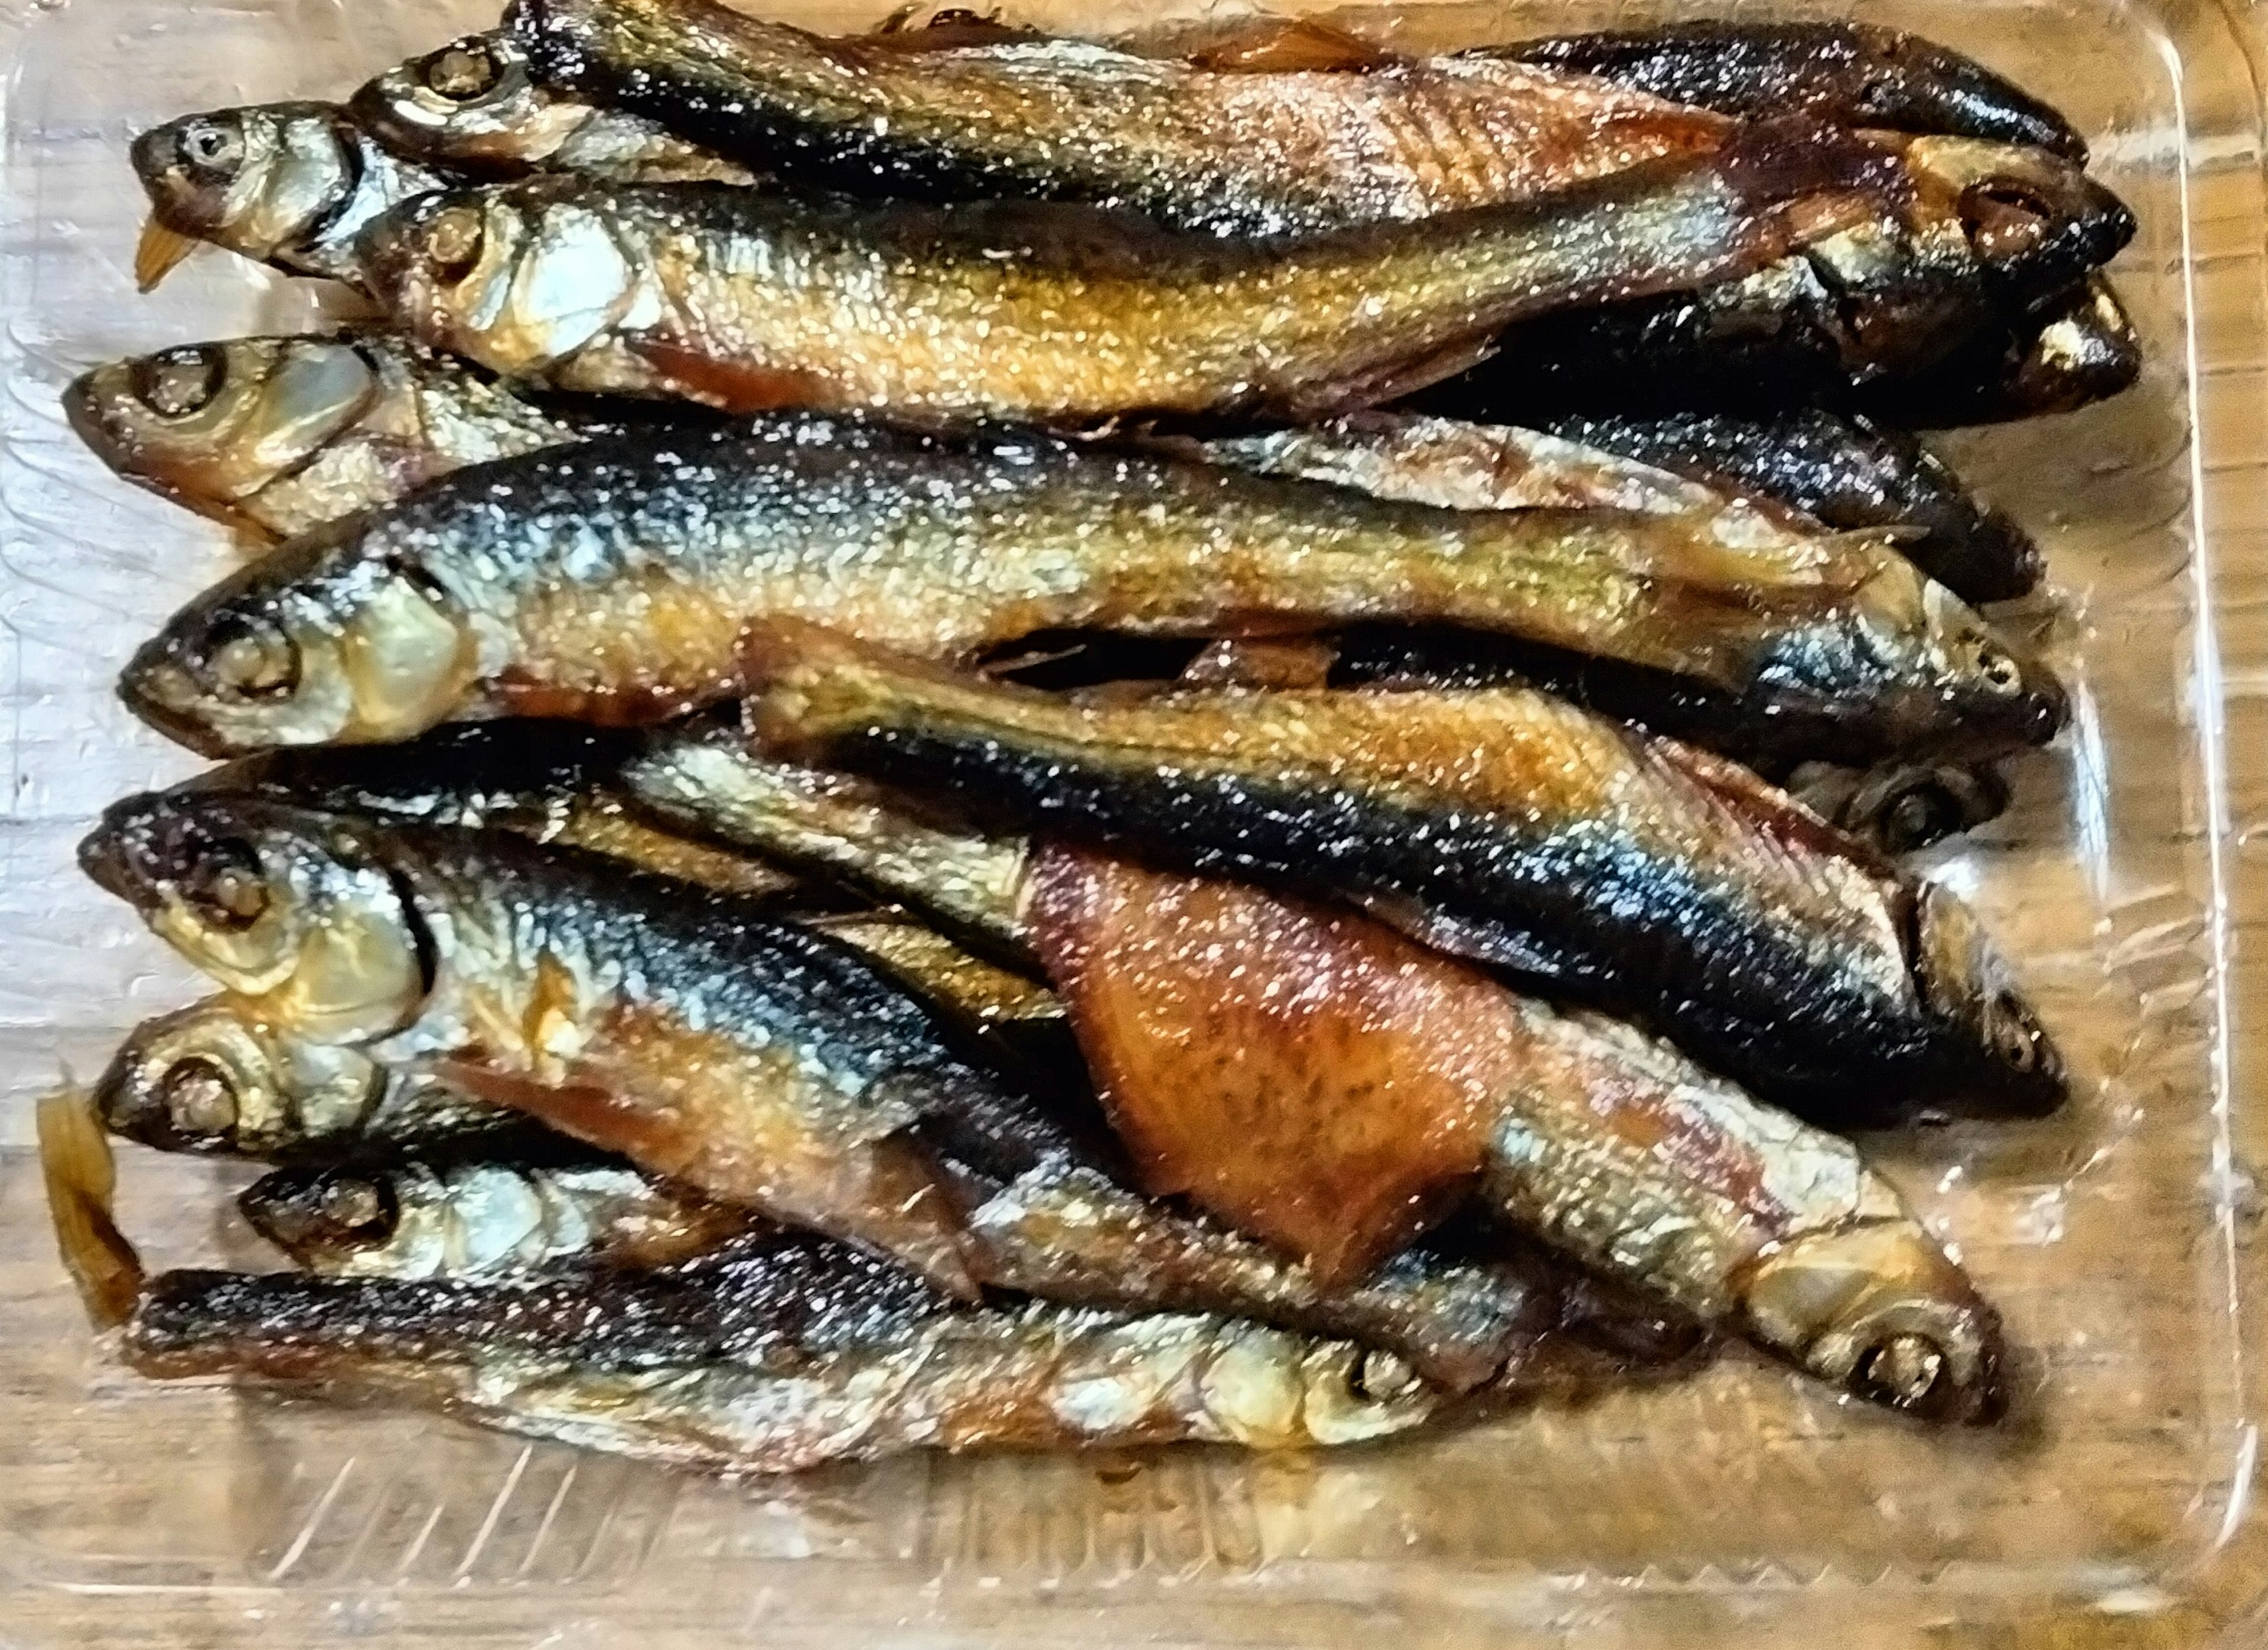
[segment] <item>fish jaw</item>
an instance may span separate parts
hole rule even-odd
[[[1939,1029],[1951,1105],[1969,1116],[2040,1116],[2053,1113],[2068,1095],[2068,1071],[2058,1046],[2020,994],[2010,969],[1967,904],[1939,885],[1924,884],[1915,902],[1911,952],[1922,1002]]]

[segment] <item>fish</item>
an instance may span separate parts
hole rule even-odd
[[[1896,161],[1858,136],[1758,129],[1710,155],[1649,162],[1547,195],[1418,220],[1363,224],[1298,238],[1229,239],[1164,228],[1127,210],[1028,200],[863,203],[711,184],[615,185],[565,176],[440,191],[405,203],[371,225],[361,244],[372,291],[401,330],[510,378],[565,391],[689,399],[741,414],[785,407],[885,412],[939,425],[991,417],[1093,424],[1130,414],[1303,418],[1394,399],[1470,365],[1515,320],[1738,279],[1838,230],[1895,220],[1909,186]]]
[[[146,292],[200,242],[209,242],[291,275],[332,278],[360,289],[365,284],[359,237],[387,210],[444,184],[443,175],[385,148],[333,103],[288,102],[215,110],[181,117],[141,133],[131,146],[132,166],[151,203],[151,225],[136,258],[136,281]]]
[[[2000,817],[2013,799],[2007,778],[1991,764],[1890,762],[1872,770],[1844,769],[1827,764],[1804,764],[1788,777],[1790,794],[1831,825],[1889,857],[1914,853]]]
[[[2038,586],[2043,565],[2037,545],[2013,517],[1977,499],[1952,468],[1911,434],[1881,426],[1866,416],[1814,409],[1786,409],[1756,416],[1694,411],[1644,416],[1608,411],[1551,416],[1539,426],[1548,433],[1672,471],[1691,480],[1778,499],[1836,530],[1896,529],[1900,550],[1934,579],[1971,603],[1992,602],[2023,596]]]
[[[2038,147],[2077,163],[2088,158],[2086,139],[2062,113],[1973,59],[1913,34],[1874,25],[1836,22],[1761,23],[1704,20],[1631,30],[1558,35],[1477,48],[1473,55],[1599,77],[1663,99],[1742,118],[1762,118],[1800,109],[1830,122]]]
[[[641,1268],[671,1267],[713,1252],[760,1224],[750,1212],[685,1193],[618,1161],[535,1164],[512,1160],[472,1160],[275,1169],[239,1194],[237,1205],[251,1226],[306,1271],[341,1278],[463,1278],[521,1275],[570,1262]]]
[[[1361,908],[1425,943],[1487,963],[1556,998],[1633,1020],[1755,1094],[1830,1127],[1955,1109],[1999,1116],[2044,1114],[2065,1094],[2061,1057],[1973,914],[1950,890],[1906,876],[1734,763],[1638,732],[1537,690],[1174,690],[1130,703],[1078,703],[891,659],[840,637],[780,622],[750,633],[751,730],[768,754],[873,775],[981,810],[1001,829],[1038,832],[1199,874],[1236,878]]]
[[[185,345],[102,365],[75,379],[62,398],[72,430],[116,475],[269,544],[400,498],[427,481],[468,465],[572,442],[619,424],[530,404],[480,372],[396,335],[366,331],[334,336],[258,336]]]
[[[425,1072],[697,1193],[887,1256],[956,1298],[1063,1274],[1057,1258],[1022,1247],[1047,1234],[1007,1208],[981,1225],[975,1213],[995,1197],[1037,1197],[1079,1170],[1108,1174],[1115,1153],[1067,1094],[1039,1101],[968,1059],[933,1010],[854,951],[751,902],[607,866],[593,855],[504,835],[324,813],[261,797],[184,790],[122,800],[81,847],[81,866],[100,886],[134,904],[157,935],[272,1022],[311,1042],[347,1044],[384,1066]],[[1254,1265],[1247,1245],[1171,1211],[1124,1198],[1116,1207],[1151,1247],[1182,1256],[1179,1269],[1147,1272],[1158,1290],[1194,1289],[1270,1318],[1359,1322],[1446,1377],[1472,1382],[1499,1368],[1535,1311],[1531,1285],[1519,1276],[1403,1274],[1344,1307],[1316,1278]]]
[[[2081,286],[2008,327],[1987,333],[1926,374],[1871,385],[1857,404],[1885,423],[1933,429],[2002,423],[2074,411],[2122,394],[2139,379],[2146,361],[2142,341],[2110,276],[2099,270]]]
[[[712,181],[754,186],[761,174],[678,138],[660,125],[624,111],[567,96],[534,82],[524,48],[505,33],[471,33],[378,75],[355,92],[346,107],[360,126],[396,152],[454,174],[506,176],[560,171],[622,182]]]
[[[1425,409],[1476,417],[1533,418],[1548,410],[1655,411],[1695,407],[1762,413],[1807,402],[1864,409],[1986,357],[2036,307],[2085,283],[2133,239],[2138,221],[2124,203],[2071,164],[2041,151],[1947,137],[1903,139],[1903,166],[1921,182],[1908,217],[1844,227],[1812,239],[1766,269],[1690,291],[1614,302],[1506,329],[1489,359],[1427,391]]]
[[[482,1152],[540,1160],[556,1155],[553,1138],[524,1118],[424,1074],[388,1069],[357,1048],[312,1042],[262,1018],[254,1005],[225,993],[149,1020],[128,1035],[92,1091],[97,1114],[109,1132],[161,1151],[297,1164],[367,1160],[403,1152]]]
[[[1727,538],[1711,521],[1593,510],[1454,512],[1025,430],[932,438],[862,421],[790,414],[731,432],[643,432],[460,469],[393,509],[294,539],[196,597],[128,663],[119,691],[142,719],[201,754],[219,758],[288,745],[399,741],[446,721],[512,715],[652,725],[741,693],[738,638],[752,620],[779,615],[821,622],[913,654],[965,663],[1041,631],[1079,630],[1162,637],[1309,633],[1366,622],[1436,625],[1523,639],[1563,654],[1613,659],[1719,700],[1812,757],[1926,748],[1996,753],[2049,739],[2066,713],[2060,686],[1883,542],[1768,534]]]
[[[1480,59],[1396,60],[1343,37],[1327,43],[1310,72],[1254,72],[1254,63],[1148,57],[1086,41],[1035,38],[908,52],[908,34],[825,38],[699,0],[525,0],[506,22],[538,81],[568,95],[631,111],[711,150],[803,183],[856,195],[934,200],[1012,195],[1123,206],[1189,231],[1237,236],[1299,234],[1362,221],[1415,218],[1536,195],[1658,158],[1717,149],[1728,129],[1722,118],[1592,80]],[[1351,51],[1363,72],[1330,72]]]
[[[1403,1206],[1465,1197],[1599,1274],[1648,1292],[1854,1395],[1929,1418],[1986,1423],[2003,1410],[1999,1316],[1850,1142],[1764,1107],[1668,1047],[1611,1020],[1515,995],[1483,974],[1362,917],[1241,886],[1182,876],[1050,845],[1037,858],[1031,924],[1148,1190],[1185,1192],[1199,1205],[1318,1263],[1371,1238],[1395,1242]]]

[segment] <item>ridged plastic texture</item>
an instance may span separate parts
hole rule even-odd
[[[29,1145],[31,1101],[64,1066],[93,1072],[124,1028],[192,989],[127,913],[75,875],[71,844],[110,798],[190,766],[116,706],[110,682],[129,646],[225,564],[217,534],[110,479],[62,427],[55,392],[86,363],[169,343],[314,322],[324,295],[212,254],[139,299],[129,272],[140,204],[123,154],[138,129],[196,107],[339,92],[378,66],[492,19],[496,5],[416,0],[6,0],[0,4],[0,725],[10,781],[0,850],[0,1644],[469,1646],[1337,1644],[1939,1646],[2251,1643],[2267,1566],[2246,1517],[2261,1412],[2256,1151],[2268,817],[2268,359],[2257,18],[2211,0],[1895,0],[1862,12],[1969,50],[2066,107],[2143,225],[2116,273],[2151,350],[2140,387],[2082,415],[1949,440],[1966,472],[2043,537],[2058,598],[2016,620],[2051,634],[2078,693],[2074,730],[2021,769],[2014,812],[1930,867],[1973,898],[2029,981],[2080,1074],[2075,1103],[2052,1122],[1885,1138],[1879,1155],[2003,1307],[2021,1352],[2017,1414],[1997,1433],[1940,1436],[1859,1411],[1736,1355],[1694,1382],[1339,1455],[1260,1461],[1219,1451],[1095,1459],[910,1460],[789,1482],[727,1485],[489,1436],[419,1414],[335,1409],[139,1381],[102,1359],[55,1263]],[[159,1262],[269,1263],[230,1221],[226,1170],[134,1153],[123,1167],[125,1221]],[[1690,15],[1695,8],[1440,4],[1354,18],[1411,48]],[[1197,13],[1067,0],[1014,14],[1062,28],[1115,30]],[[834,29],[865,26],[878,6],[774,11]]]

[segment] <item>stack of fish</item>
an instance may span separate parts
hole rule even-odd
[[[2133,232],[2061,116],[1961,56],[1867,27],[1678,27],[1409,59],[1314,25],[1273,23],[1131,47],[1051,38],[976,18],[824,39],[701,0],[519,0],[499,26],[383,73],[348,99],[195,114],[140,137],[148,284],[200,242],[357,289],[385,319],[333,336],[238,338],[99,367],[68,392],[72,424],[118,473],[234,527],[258,551],[162,628],[121,682],[136,714],[220,767],[109,810],[81,860],[221,991],[136,1032],[92,1096],[42,1114],[57,1229],[92,1304],[137,1369],[395,1393],[518,1431],[728,1470],[772,1470],[918,1446],[1346,1442],[1678,1369],[1737,1340],[1863,1399],[1935,1420],[1989,1421],[2004,1407],[1996,1313],[1842,1131],[1935,1116],[2038,1116],[2063,1097],[2058,1057],[1967,907],[1893,857],[1996,811],[1995,763],[2052,739],[2067,712],[2056,680],[1972,607],[2032,589],[2036,550],[1898,425],[2058,411],[2125,386],[2137,350],[2102,268]],[[147,1275],[110,1217],[109,1136],[274,1164],[240,1208],[299,1270]]]

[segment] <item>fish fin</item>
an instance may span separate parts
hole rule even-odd
[[[1362,73],[1402,61],[1394,53],[1351,33],[1307,18],[1256,18],[1233,24],[1187,55],[1186,60],[1195,67],[1219,73],[1245,74],[1298,72]]]
[[[1867,843],[1839,829],[1799,799],[1773,785],[1741,763],[1668,738],[1656,737],[1649,746],[1660,759],[1745,819],[1785,851],[1809,857],[1823,854],[1854,859],[1887,877],[1896,874]]]
[[[794,407],[823,408],[838,404],[840,399],[825,376],[802,369],[784,369],[718,360],[693,350],[653,340],[633,340],[626,347],[661,376],[668,387],[685,397],[735,414],[752,414]]]
[[[627,684],[604,689],[579,689],[541,682],[507,669],[490,682],[487,695],[499,711],[516,718],[571,721],[608,727],[652,726],[676,719],[731,696],[737,684],[727,680],[703,692]]]
[[[1408,397],[1477,366],[1496,354],[1498,344],[1495,334],[1482,332],[1416,356],[1385,364],[1357,374],[1301,388],[1283,399],[1274,409],[1302,423],[1337,416]]]
[[[1452,914],[1397,895],[1372,894],[1357,897],[1352,902],[1380,922],[1436,950],[1476,961],[1532,980],[1546,982],[1577,979],[1579,973],[1567,958],[1536,934]]]
[[[980,681],[943,664],[898,654],[810,621],[782,615],[755,621],[743,631],[737,649],[745,690],[744,726],[762,748],[784,755],[798,746],[796,724],[801,694],[788,696],[799,703],[776,703],[770,690],[787,681],[873,663],[897,677],[966,688]],[[982,684],[996,694],[1022,695],[1034,692],[1017,684],[998,681]]]
[[[177,267],[204,243],[196,238],[173,231],[152,217],[146,223],[138,240],[133,261],[137,291],[145,295],[155,289]]]
[[[1283,689],[1320,689],[1326,686],[1339,651],[1336,642],[1313,637],[1277,639],[1226,637],[1211,642],[1182,672],[1179,686],[1200,688],[1263,688]]]
[[[127,1322],[141,1295],[145,1275],[136,1250],[114,1221],[114,1163],[108,1138],[96,1116],[91,1095],[75,1087],[68,1087],[40,1099],[35,1116],[43,1176],[59,1251],[91,1319],[99,1329],[111,1329]]]

